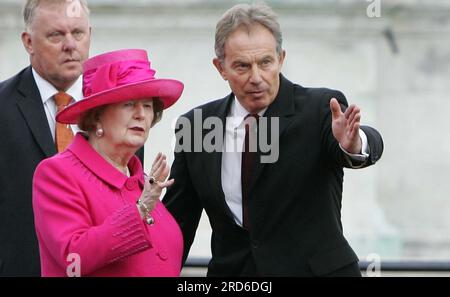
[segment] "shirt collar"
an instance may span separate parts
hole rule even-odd
[[[116,188],[122,189],[128,179],[137,179],[142,189],[144,182],[144,178],[141,164],[137,157],[133,156],[127,164],[131,174],[129,178],[118,170],[111,164],[108,162],[96,151],[93,148],[85,138],[82,133],[76,133],[74,140],[68,148],[88,169],[105,182]]]
[[[36,72],[34,68],[32,68],[32,72],[42,100],[44,104],[50,99],[57,93],[59,92],[52,84],[43,78]],[[82,75],[76,81],[65,93],[69,94],[76,102],[83,98],[82,91]]]
[[[239,126],[243,123],[244,119],[249,113],[241,104],[238,100],[234,97],[231,103],[230,112],[229,116],[231,121],[230,122],[231,125],[235,128]],[[266,107],[257,114],[261,117],[265,113],[268,107]]]

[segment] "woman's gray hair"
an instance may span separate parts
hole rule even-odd
[[[47,4],[55,4],[59,5],[66,4],[76,1],[81,4],[81,6],[88,16],[90,11],[89,10],[88,5],[86,0],[27,0],[24,6],[23,11],[23,16],[25,25],[25,29],[28,31],[29,30],[35,14],[37,8],[44,3]]]
[[[218,59],[223,63],[225,56],[225,44],[227,39],[232,32],[242,25],[249,27],[255,24],[260,24],[269,30],[275,38],[277,46],[276,47],[277,54],[282,54],[282,35],[280,26],[277,20],[277,16],[273,10],[269,6],[259,3],[254,4],[239,4],[234,6],[224,13],[222,17],[216,25],[215,42],[215,52]]]

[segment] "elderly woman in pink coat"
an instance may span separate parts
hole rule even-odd
[[[39,242],[42,271],[42,276],[180,276],[183,246],[182,234],[176,222],[159,200],[162,189],[171,185],[175,181],[167,179],[169,168],[164,155],[158,154],[147,177],[143,172],[142,165],[134,153],[144,145],[150,129],[161,117],[163,110],[175,103],[183,91],[183,83],[169,79],[157,79],[144,50],[120,50],[93,57],[84,63],[83,86],[84,98],[58,113],[56,121],[66,124],[77,124],[82,132],[77,133],[69,147],[61,153],[40,163],[35,172],[33,183],[33,203],[36,230]]]

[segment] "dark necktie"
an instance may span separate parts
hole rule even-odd
[[[259,118],[259,114],[248,114],[244,119],[245,131],[245,135],[242,155],[241,170],[242,201],[242,217],[243,227],[248,230],[250,228],[249,224],[248,215],[248,202],[249,188],[251,180],[252,172],[252,168],[257,146],[257,122]]]
[[[56,122],[55,131],[55,140],[57,151],[60,152],[64,151],[71,142],[73,138],[73,133],[69,125]],[[72,98],[71,96],[64,92],[60,92],[54,95],[54,99],[57,107],[57,112],[59,112],[65,108],[70,102]]]

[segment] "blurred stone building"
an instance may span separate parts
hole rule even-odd
[[[278,12],[284,36],[284,47],[287,52],[283,73],[293,81],[305,86],[334,88],[343,91],[350,103],[358,104],[362,110],[362,122],[377,127],[384,137],[385,154],[376,166],[363,170],[345,170],[343,217],[345,234],[363,261],[371,252],[380,255],[381,259],[450,259],[450,125],[447,118],[450,102],[447,98],[450,90],[450,1],[372,0],[280,0],[267,2]],[[215,24],[224,11],[237,2],[233,1],[170,0],[162,1],[140,0],[123,1],[111,0],[91,0],[92,39],[91,56],[112,50],[126,48],[147,48],[157,76],[177,78],[185,83],[185,90],[181,100],[163,115],[163,120],[152,130],[146,149],[146,168],[149,169],[153,158],[159,150],[167,154],[172,162],[173,124],[177,117],[188,110],[209,100],[225,96],[230,90],[212,66]],[[28,65],[28,57],[19,39],[22,28],[21,7],[23,1],[0,0],[0,80],[4,80]],[[203,218],[191,255],[209,257],[209,231],[207,218]]]

